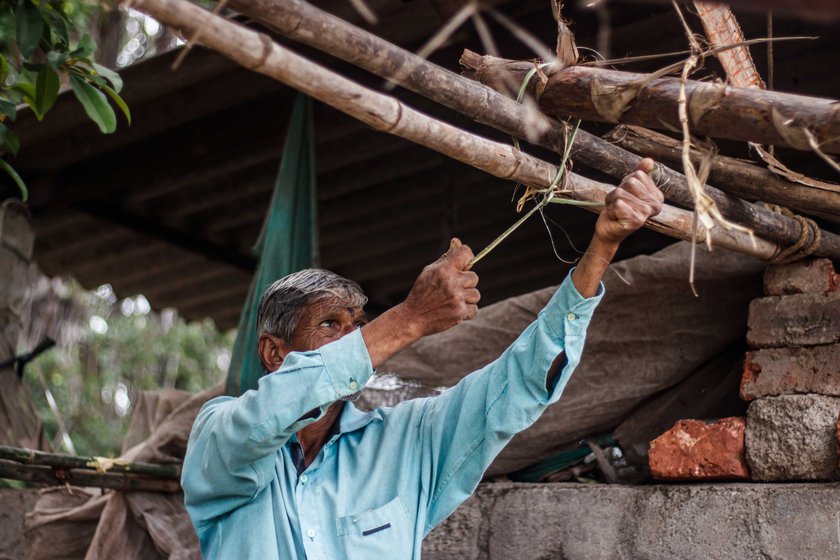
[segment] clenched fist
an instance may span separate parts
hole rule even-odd
[[[636,171],[624,178],[620,185],[606,196],[605,203],[605,208],[601,213],[596,223],[595,234],[604,243],[610,245],[616,245],[629,235],[642,227],[649,218],[658,215],[662,208],[664,197],[651,178],[649,174],[654,168],[653,159],[645,158],[640,163]]]
[[[478,280],[477,274],[466,269],[473,256],[472,250],[457,239],[452,239],[449,250],[435,262],[425,267],[415,282],[403,305],[409,318],[419,330],[420,337],[446,330],[464,321],[471,319],[476,315],[480,294],[477,288]]]

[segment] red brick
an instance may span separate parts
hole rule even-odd
[[[745,456],[745,432],[746,422],[744,418],[732,417],[709,423],[698,420],[680,420],[669,430],[651,442],[649,453],[649,467],[655,479],[668,481],[709,480],[748,480],[750,476]]]
[[[820,259],[805,260],[783,265],[772,265],[767,268],[764,275],[764,290],[766,295],[782,295],[808,293],[823,293],[837,290],[840,285],[840,276],[836,273],[831,260],[824,258]]]
[[[840,396],[840,344],[793,348],[766,349],[747,352],[740,391],[741,398],[747,401],[762,397],[790,394],[812,393],[830,396]]]
[[[840,290],[823,294],[803,294],[767,297],[753,300],[750,305],[748,323],[747,343],[752,348],[767,348],[792,347],[840,343]]]

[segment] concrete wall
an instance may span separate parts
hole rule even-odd
[[[424,544],[424,560],[510,560],[630,560],[752,560],[803,560],[840,558],[840,484],[727,484],[631,486],[496,483],[481,485],[477,493],[429,536]]]
[[[475,495],[429,535],[424,544],[424,560],[775,560],[835,560],[840,557],[840,484],[761,484],[757,483],[641,486],[637,487],[572,484],[528,484],[498,483],[481,485]],[[23,559],[23,515],[34,506],[35,490],[0,490],[0,560]]]

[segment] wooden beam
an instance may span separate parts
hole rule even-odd
[[[270,76],[335,107],[379,130],[402,137],[435,150],[499,177],[542,188],[549,187],[558,171],[555,167],[505,145],[476,136],[413,110],[393,98],[374,92],[294,54],[263,35],[216,16],[183,0],[134,0],[134,7],[185,33],[189,37],[200,37],[200,42],[230,57],[246,67]],[[712,244],[770,259],[777,251],[775,244],[759,239],[754,239],[739,231],[715,228],[700,233],[700,238],[707,236]],[[662,233],[686,239],[695,239],[695,225],[689,213],[666,205],[658,216],[650,220],[646,225]],[[589,202],[603,202],[605,196],[614,188],[573,174],[568,174],[569,189],[559,195]]]
[[[711,156],[711,166],[709,176],[709,182],[747,200],[758,200],[781,205],[833,220],[840,220],[840,192],[810,187],[791,182],[766,169],[742,160],[716,154]],[[652,131],[622,126],[609,133],[607,139],[624,148],[638,154],[643,154],[670,165],[679,166],[681,158],[681,143],[673,138]],[[695,151],[692,155],[696,165],[702,165],[703,155]]]
[[[91,246],[91,239],[77,251],[70,255],[57,255],[42,260],[46,265],[58,259],[56,266],[59,270],[48,272],[48,274],[59,274],[70,273],[87,286],[89,281],[102,283],[102,278],[108,278],[130,268],[133,263],[142,262],[151,268],[162,266],[170,266],[179,259],[172,251],[178,251],[177,255],[187,258],[187,254],[167,246],[160,242],[152,242],[126,231],[120,230],[117,234],[103,235],[105,242]],[[84,258],[91,255],[95,255],[95,258]],[[39,263],[43,262],[39,257]]]
[[[251,255],[243,254],[232,248],[214,243],[197,236],[193,233],[181,230],[147,217],[134,214],[126,210],[110,204],[101,204],[88,202],[77,209],[88,213],[100,219],[123,227],[150,238],[159,240],[189,252],[201,255],[209,259],[220,262],[241,270],[252,272],[256,267],[257,259]]]
[[[169,306],[177,307],[179,313],[190,320],[197,320],[214,316],[217,310],[236,307],[241,308],[245,301],[247,295],[247,291],[243,293],[235,291],[231,294],[219,293],[204,297],[199,298],[195,301],[183,302],[179,305],[174,305],[170,302]]]
[[[228,270],[220,276],[197,279],[192,283],[178,286],[174,285],[161,287],[161,289],[150,291],[147,297],[162,302],[172,302],[175,308],[188,307],[232,294],[244,294],[248,291],[251,280],[249,276],[238,271]]]
[[[247,283],[243,285],[233,285],[217,290],[202,293],[198,293],[177,298],[168,298],[157,296],[153,296],[154,299],[149,299],[158,307],[173,307],[178,309],[182,314],[186,315],[191,314],[191,310],[208,306],[212,308],[216,302],[233,300],[244,302],[248,292],[249,284]],[[205,316],[212,316],[212,310],[202,312]]]
[[[20,166],[23,170],[34,168],[41,172],[46,169],[57,169],[149,140],[162,133],[210,115],[224,112],[240,105],[245,105],[269,94],[281,97],[281,88],[277,83],[258,75],[243,73],[237,67],[224,74],[211,77],[205,81],[188,85],[167,97],[165,103],[159,98],[151,100],[144,104],[130,104],[134,124],[128,126],[123,119],[118,124],[118,131],[109,135],[100,134],[95,124],[89,120],[61,133],[46,142],[32,146],[23,144],[24,148],[20,152]],[[51,111],[48,121],[60,117]],[[85,113],[73,107],[75,113]]]
[[[185,65],[174,73],[170,71],[171,65],[181,49],[177,49],[124,69],[120,73],[126,86],[123,95],[130,107],[138,107],[154,99],[173,95],[176,91],[198,82],[207,80],[235,69],[236,65],[227,59],[211,51],[198,49],[190,54],[190,64]],[[39,153],[39,145],[49,143],[68,134],[68,132],[86,124],[90,120],[83,111],[79,111],[78,102],[72,94],[68,92],[59,96],[55,105],[50,112],[50,117],[39,123],[31,111],[20,111],[15,129],[25,149],[20,154],[22,158],[37,157],[26,152]],[[107,142],[110,136],[102,136],[97,132],[87,140],[96,143]]]
[[[353,235],[322,246],[321,252],[324,263],[334,267],[338,267],[359,260],[382,257],[392,252],[397,252],[412,243],[428,239],[438,239],[444,236],[446,224],[438,219],[437,223],[438,227],[433,227],[439,212],[432,212],[411,217],[401,218],[395,222],[382,224],[361,235]],[[500,234],[503,230],[506,219],[512,224],[519,217],[511,205],[491,204],[481,197],[472,199],[473,208],[481,208],[481,211],[470,212],[460,218],[457,228],[463,233],[475,228],[494,225]],[[412,232],[408,237],[405,232]],[[461,240],[469,242],[469,238]]]
[[[721,83],[688,80],[685,89],[693,134],[733,140],[788,147],[800,150],[811,150],[804,128],[812,133],[825,153],[840,153],[840,115],[836,100],[771,91],[731,87]],[[586,66],[572,66],[555,71],[548,70],[548,81],[542,84],[538,102],[542,111],[549,115],[570,116],[588,121],[635,125],[666,130],[681,130],[677,111],[680,83],[679,78],[663,77],[654,80],[650,75]],[[478,80],[511,91],[512,85],[522,83],[526,74],[535,66],[533,62],[507,61],[493,57],[474,57],[466,52],[461,64]]]
[[[747,10],[762,14],[770,12],[778,13],[781,17],[789,17],[799,19],[805,19],[825,24],[829,22],[840,20],[840,5],[834,0],[730,0],[727,2],[735,8]],[[669,0],[643,0],[649,3],[670,4]],[[620,0],[624,2],[637,3],[639,0]]]
[[[484,175],[483,180],[475,179],[472,184],[451,186],[446,190],[438,190],[439,196],[428,196],[408,203],[402,199],[402,193],[394,194],[394,207],[386,206],[369,219],[356,219],[328,228],[322,228],[321,237],[322,251],[329,251],[334,247],[351,243],[360,238],[370,241],[372,236],[380,236],[384,239],[394,234],[395,230],[404,232],[399,237],[407,241],[416,233],[415,229],[402,226],[424,220],[430,230],[436,226],[444,227],[449,223],[464,224],[464,219],[469,220],[475,215],[485,215],[495,213],[502,218],[499,223],[503,225],[505,217],[514,222],[517,218],[514,210],[515,202],[511,200],[512,187],[506,190]]]
[[[123,296],[138,294],[159,294],[171,290],[176,290],[203,281],[220,278],[231,273],[235,269],[220,266],[216,263],[211,263],[207,260],[196,257],[182,260],[173,263],[167,268],[150,268],[149,273],[141,275],[142,268],[138,270],[136,274],[116,277],[110,282],[115,292]]]
[[[212,216],[220,214],[225,215],[232,205],[241,208],[241,201],[253,196],[271,194],[274,188],[279,165],[275,160],[280,158],[275,152],[275,159],[258,164],[233,175],[214,180],[210,179],[206,184],[182,188],[164,197],[154,199],[143,207],[149,215],[159,216],[170,223],[189,223],[206,225],[212,220]]]
[[[319,10],[300,0],[234,0],[237,9],[262,20],[282,34],[330,53],[424,95],[471,118],[522,138],[531,138],[545,146],[562,152],[565,130],[555,124],[537,119],[522,107],[505,98],[469,82],[385,41]],[[734,214],[740,218],[739,222],[755,230],[767,233],[777,241],[787,245],[796,242],[800,236],[800,226],[792,220],[785,220],[753,205],[746,205],[722,192],[707,189],[724,214],[730,217]],[[576,157],[587,155],[584,162],[614,176],[621,176],[633,170],[638,163],[637,158],[591,135],[579,134],[577,144]],[[694,204],[683,177],[681,186],[678,173],[663,169],[668,174],[670,198]],[[840,254],[840,250],[833,246],[819,249],[824,254]],[[535,138],[534,130],[542,127],[546,130]],[[764,227],[765,221],[774,225],[769,228]]]
[[[319,200],[326,200],[346,197],[372,185],[388,181],[397,181],[402,178],[409,177],[414,174],[441,166],[446,162],[446,158],[437,153],[429,152],[424,153],[415,146],[409,145],[374,165],[367,160],[336,171],[318,177]]]
[[[382,222],[391,217],[398,220],[405,211],[412,211],[416,205],[428,209],[436,208],[438,216],[442,218],[445,213],[458,211],[461,197],[456,198],[456,193],[468,191],[469,196],[495,200],[504,205],[510,203],[512,190],[511,185],[502,183],[485,175],[479,175],[469,168],[469,173],[461,180],[453,181],[445,178],[434,182],[409,184],[405,183],[389,184],[386,188],[374,190],[370,189],[353,197],[352,201],[348,201],[344,210],[325,208],[321,205],[319,218],[322,242],[327,242],[332,236],[339,237],[346,236],[349,231],[367,227],[363,224]],[[455,169],[447,171],[454,176],[459,170]],[[360,200],[361,195],[365,195],[365,200]]]
[[[69,484],[77,486],[108,488],[123,491],[138,491],[175,493],[181,490],[179,480],[164,479],[124,473],[98,472],[85,469],[62,468],[38,465],[26,465],[10,460],[0,459],[0,478],[7,478],[37,484],[61,486]]]

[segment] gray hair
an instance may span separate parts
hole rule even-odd
[[[259,305],[257,319],[257,335],[271,334],[280,338],[287,342],[291,342],[295,331],[306,307],[316,301],[331,300],[348,307],[363,307],[368,300],[357,283],[325,269],[304,269],[281,278],[268,287],[263,294]]]

